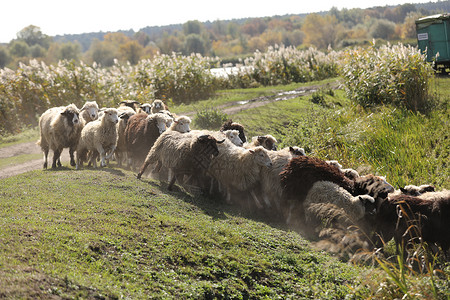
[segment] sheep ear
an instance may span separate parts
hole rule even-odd
[[[251,149],[249,149],[249,152],[253,154],[255,153],[255,151]]]
[[[258,136],[257,139],[261,144],[265,139],[265,137],[263,136]]]
[[[407,193],[407,190],[401,187],[400,186],[400,191],[403,193]]]
[[[224,139],[220,141],[215,142],[218,144],[221,144],[225,142],[225,139]]]
[[[124,112],[120,114],[119,117],[119,118],[123,119],[127,117],[128,116],[126,112]]]
[[[290,152],[294,152],[295,151],[293,147],[291,146],[290,145],[289,150]]]
[[[198,137],[199,142],[200,141],[204,141],[208,140],[209,136],[210,135],[202,135]]]

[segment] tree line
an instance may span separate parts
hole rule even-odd
[[[370,44],[373,39],[393,42],[400,41],[411,44],[416,44],[415,20],[423,16],[450,11],[450,1],[440,1],[435,3],[417,4],[410,4],[362,9],[341,9],[333,8],[326,12],[308,14],[279,16],[208,22],[201,22],[194,20],[181,24],[157,27],[146,27],[136,32],[132,30],[105,33],[101,32],[51,37],[42,32],[38,26],[31,25],[18,32],[17,38],[0,47],[0,67],[17,68],[19,62],[35,59],[50,64],[63,60],[82,61],[89,64],[96,63],[105,67],[112,66],[115,61],[135,65],[142,59],[154,58],[157,54],[170,54],[174,52],[183,54],[198,53],[205,56],[220,57],[223,62],[235,62],[252,54],[256,51],[265,52],[270,46],[277,45],[291,46],[303,49],[313,46],[319,49],[333,48],[340,49],[350,46]]]

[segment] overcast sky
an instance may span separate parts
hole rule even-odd
[[[147,26],[157,26],[184,23],[190,20],[208,21],[227,20],[235,18],[258,17],[289,14],[309,13],[330,10],[333,6],[339,9],[346,8],[362,8],[410,3],[420,3],[431,2],[427,0],[341,0],[337,1],[323,0],[228,0],[224,1],[210,0],[151,0],[147,1],[131,0],[122,1],[114,0],[11,0],[2,3],[0,22],[0,43],[7,43],[16,38],[19,31],[31,24],[40,27],[43,33],[51,36],[63,34],[73,34],[90,32],[127,30],[132,29],[136,31]]]

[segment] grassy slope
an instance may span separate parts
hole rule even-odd
[[[343,298],[354,289],[360,290],[358,276],[363,269],[341,263],[323,253],[313,251],[299,235],[244,215],[230,207],[206,198],[192,196],[182,191],[167,193],[158,181],[137,181],[132,173],[118,169],[86,170],[77,171],[64,168],[56,171],[36,171],[2,180],[0,190],[2,200],[0,214],[0,297],[23,298],[49,297],[55,295],[66,297],[100,297],[114,298],[129,297],[135,299],[164,296],[191,298],[228,297],[275,298],[282,297]]]
[[[101,171],[63,169],[59,171],[36,171],[1,181],[0,250],[0,279],[0,296],[34,298],[51,294],[73,297],[92,297],[97,296],[143,298],[150,296],[176,295],[190,298],[217,296],[271,298],[281,297],[342,298],[349,292],[365,298],[369,295],[392,298],[404,296],[377,268],[368,271],[379,275],[377,281],[361,275],[366,269],[343,264],[328,255],[312,250],[300,236],[262,218],[251,217],[216,201],[179,192],[167,194],[159,182],[139,182],[130,172],[108,168]],[[296,144],[305,147],[310,154],[339,160],[347,166],[366,166],[365,171],[389,175],[387,179],[397,186],[406,183],[435,183],[438,188],[449,188],[448,171],[449,148],[448,129],[449,123],[448,104],[450,79],[436,81],[436,94],[446,106],[429,116],[413,115],[389,108],[373,111],[363,111],[351,106],[342,91],[336,91],[334,96],[324,95],[325,106],[312,104],[309,96],[276,103],[234,115],[233,119],[246,125],[249,136],[270,132],[279,139],[282,146]],[[408,287],[422,293],[430,292],[429,276],[406,278]],[[274,88],[237,92],[235,97],[224,94],[214,104],[240,99],[241,94],[260,96]],[[450,286],[437,281],[440,291],[449,297]],[[398,145],[393,154],[387,145]],[[200,102],[199,107],[211,105]]]

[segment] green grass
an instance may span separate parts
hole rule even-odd
[[[34,171],[0,181],[0,297],[13,298],[132,298],[232,298],[236,299],[317,298],[323,299],[360,298],[389,299],[406,297],[415,298],[450,298],[450,265],[444,264],[433,266],[432,274],[419,274],[394,262],[384,262],[386,269],[345,264],[325,253],[316,251],[299,234],[286,230],[283,226],[223,204],[220,200],[191,195],[181,190],[167,194],[165,183],[147,180],[139,181],[128,171],[111,168],[98,170],[63,168],[55,171]],[[439,188],[449,188],[450,141],[448,137],[449,123],[450,78],[437,78],[433,88],[437,104],[434,110],[425,115],[387,107],[365,110],[352,104],[339,89],[333,95],[323,94],[324,100],[314,103],[311,95],[274,103],[254,109],[241,112],[231,117],[245,125],[248,137],[270,133],[278,139],[281,147],[295,145],[304,147],[309,155],[338,160],[346,167],[356,168],[362,173],[384,174],[394,186],[429,183]],[[219,105],[223,103],[254,98],[263,95],[272,95],[274,87],[256,89],[225,91],[216,98],[198,103],[198,107]],[[190,107],[170,107],[175,112],[186,112]],[[405,297],[405,287],[411,291]]]
[[[349,266],[322,252],[313,251],[305,240],[296,233],[284,230],[279,225],[263,222],[256,216],[247,215],[217,201],[188,194],[181,190],[167,194],[165,184],[148,180],[137,181],[132,173],[118,169],[79,170],[64,168],[54,171],[35,171],[1,180],[0,194],[3,200],[0,209],[0,295],[10,298],[49,298],[53,295],[65,298],[84,298],[103,297],[111,299],[124,298],[138,299],[155,298],[296,298],[300,297],[330,299],[343,298],[348,294],[364,295],[367,291],[360,283],[359,274],[366,271],[362,268]]]
[[[31,160],[36,160],[34,159],[42,158],[43,155],[41,154],[22,154],[24,155],[13,156],[15,157],[4,158],[0,158],[0,169],[2,169],[12,165],[21,164]]]
[[[0,148],[17,144],[22,143],[33,141],[37,141],[39,138],[39,131],[37,127],[33,128],[27,128],[17,134],[0,135]]]
[[[231,102],[244,101],[260,97],[271,96],[284,91],[288,91],[303,87],[319,84],[320,85],[324,85],[333,83],[337,81],[337,79],[329,79],[327,80],[310,82],[306,83],[295,83],[287,85],[270,86],[248,89],[243,89],[223,90],[217,91],[215,96],[207,100],[198,101],[194,103],[177,105],[175,106],[170,105],[170,110],[177,114],[182,113],[194,112],[206,108],[217,107]]]

